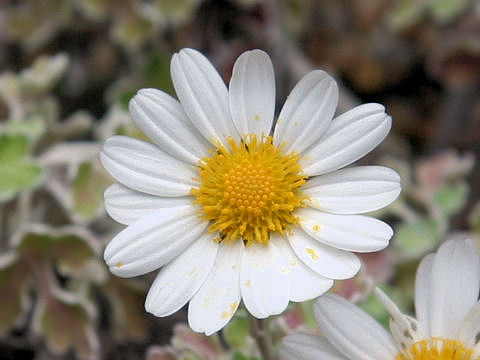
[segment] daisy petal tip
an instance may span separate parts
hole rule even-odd
[[[313,306],[314,308],[315,314],[317,314],[317,312],[329,312],[332,306],[333,306],[337,303],[343,299],[338,295],[330,293],[327,293],[316,299]]]
[[[107,265],[107,266],[111,266],[111,259],[114,255],[112,248],[110,244],[112,243],[110,242],[105,248],[104,250],[103,257],[104,260]]]

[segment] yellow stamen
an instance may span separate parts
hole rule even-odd
[[[286,155],[281,153],[281,148],[274,147],[272,137],[266,137],[260,142],[255,135],[249,135],[244,142],[238,144],[232,139],[228,138],[229,148],[219,146],[211,157],[202,159],[199,165],[200,188],[191,190],[191,194],[196,198],[195,202],[202,207],[201,216],[211,222],[209,232],[220,232],[220,241],[226,241],[230,242],[240,239],[245,240],[249,245],[252,241],[267,245],[271,231],[283,234],[293,224],[298,224],[298,219],[293,214],[294,210],[302,206],[306,197],[301,195],[299,189],[305,182],[307,177],[301,174],[298,154],[292,153]]]
[[[400,353],[396,356],[396,360],[474,360],[479,358],[473,356],[473,351],[465,347],[463,343],[457,340],[452,340],[440,338],[431,338],[433,339],[419,341],[415,343],[409,348]]]

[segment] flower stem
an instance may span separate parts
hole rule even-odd
[[[248,314],[249,326],[250,330],[250,334],[256,342],[262,358],[264,360],[276,360],[276,358],[272,342],[265,325],[266,325],[266,321],[262,319],[258,319],[254,317],[249,313]]]

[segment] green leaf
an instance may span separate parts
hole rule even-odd
[[[233,360],[261,360],[256,357],[248,357],[243,354],[242,353],[237,351],[238,352],[234,352],[233,356]]]
[[[0,313],[0,333],[3,333],[7,331],[13,326],[15,322],[23,313],[22,304],[23,303],[22,299],[24,295],[28,278],[28,273],[26,267],[22,262],[18,261],[16,256],[11,253],[2,255],[0,259],[0,263],[3,263],[0,269],[0,296],[1,300]]]
[[[470,225],[473,231],[479,235],[480,235],[480,200],[474,207],[468,218],[469,225]]]
[[[27,137],[23,135],[19,134],[8,134],[4,133],[0,135],[0,161],[2,162],[6,161],[11,162],[18,160],[26,155],[28,151],[29,147],[29,142]]]
[[[41,180],[42,170],[33,160],[26,158],[30,146],[28,138],[23,135],[2,133],[0,137],[0,201],[9,199],[22,190],[33,187]]]
[[[433,17],[438,21],[442,23],[449,22],[453,20],[464,11],[466,10],[471,0],[434,0],[431,5],[431,9]]]
[[[401,224],[398,228],[394,244],[394,248],[401,257],[408,258],[414,258],[419,257],[435,247],[439,241],[439,226],[437,222],[431,219],[425,218],[421,218],[415,221]]]
[[[70,349],[74,350],[79,358],[87,358],[96,352],[96,347],[95,340],[92,339],[93,331],[91,321],[85,308],[80,303],[68,303],[58,298],[50,297],[41,305],[40,316],[40,326],[50,348],[57,353],[64,353]]]
[[[39,138],[45,134],[46,128],[45,123],[41,116],[33,116],[25,120],[19,121],[9,121],[6,125],[6,129],[9,134],[19,134],[25,136],[29,139],[30,143],[35,143]]]
[[[170,94],[175,94],[173,84],[171,80],[170,71],[170,56],[166,53],[161,52],[157,52],[151,57],[145,67],[145,72],[146,86],[158,88]],[[178,3],[178,0],[174,1]]]
[[[98,169],[91,163],[82,163],[79,167],[75,178],[72,185],[73,209],[81,218],[88,221],[94,219],[95,217],[103,207],[103,193],[105,189],[111,182],[104,171]]]
[[[463,183],[459,183],[452,185],[445,185],[440,188],[434,195],[435,201],[442,211],[448,216],[454,215],[463,208],[467,200],[469,190],[467,185]]]
[[[234,317],[225,328],[223,332],[226,340],[231,347],[236,348],[241,348],[246,345],[249,334],[249,326],[248,319],[244,318]]]
[[[389,329],[389,323],[390,315],[384,307],[377,298],[373,292],[372,292],[367,299],[359,303],[359,307],[363,309],[380,323],[387,329]],[[381,285],[382,290],[391,298],[394,303],[402,309],[406,302],[402,293],[401,289],[391,287],[385,284]]]
[[[389,12],[388,17],[388,22],[391,27],[395,29],[402,30],[419,22],[428,6],[430,0],[405,0],[397,2],[396,6]]]
[[[73,274],[83,268],[89,260],[96,256],[93,250],[86,240],[76,235],[68,234],[57,238],[53,246],[52,252],[55,260],[59,267],[64,273]]]
[[[19,254],[26,257],[38,259],[45,259],[53,262],[58,266],[58,270],[65,274],[74,275],[86,266],[90,260],[96,256],[95,252],[89,240],[81,235],[70,229],[54,231],[48,228],[43,228],[36,231],[27,231],[23,236],[18,246]]]
[[[148,332],[147,325],[147,320],[144,314],[145,289],[141,283],[137,281],[117,278],[118,277],[111,277],[103,288],[110,302],[112,327],[114,335],[119,339],[126,339],[142,340],[146,337]]]

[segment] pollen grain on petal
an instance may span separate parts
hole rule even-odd
[[[305,250],[310,257],[315,261],[319,259],[319,257],[315,251],[314,249],[310,248],[306,248]]]

